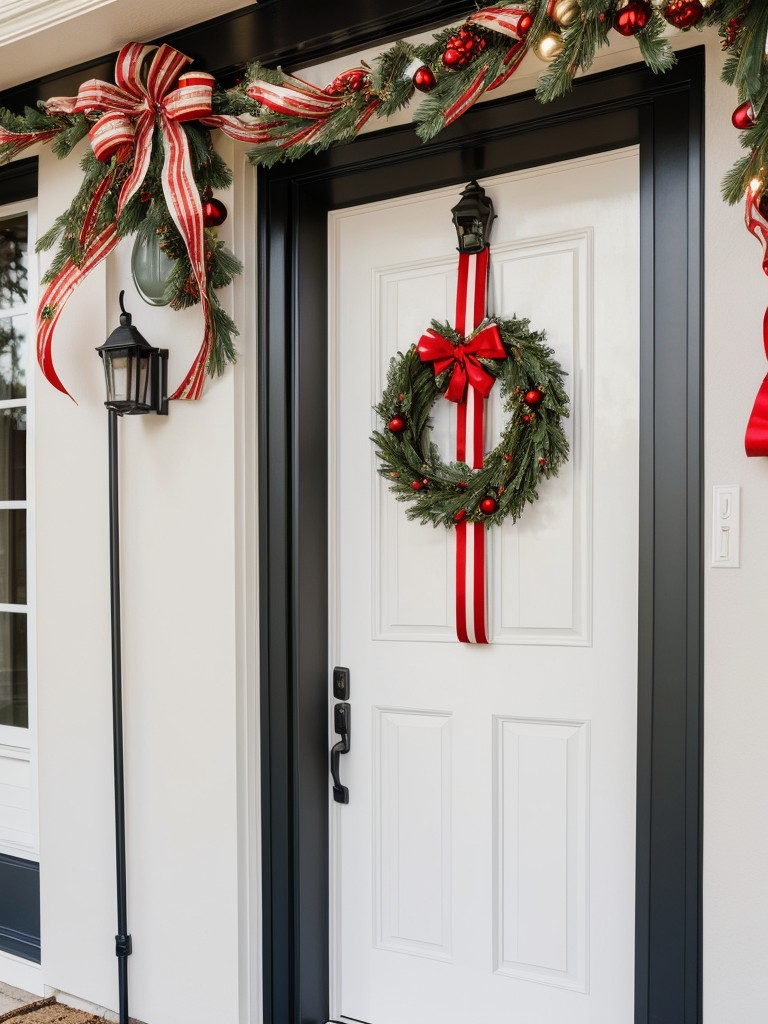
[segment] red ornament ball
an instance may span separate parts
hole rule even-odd
[[[745,101],[734,110],[732,117],[732,122],[735,128],[742,131],[750,128],[754,126],[754,111],[750,101]]]
[[[512,458],[511,454],[507,453],[504,455],[504,459],[507,463],[511,462]]]
[[[444,64],[448,67],[460,66],[462,59],[459,51],[450,46],[444,53],[442,59]]]
[[[228,212],[225,206],[220,200],[213,198],[207,198],[202,205],[203,223],[205,227],[216,227],[222,224],[227,218]]]
[[[413,84],[416,89],[422,92],[429,92],[435,87],[436,83],[435,75],[427,65],[423,65],[417,69],[413,76]]]
[[[459,523],[466,519],[467,513],[466,509],[460,509],[454,516],[454,522]]]
[[[532,418],[532,416],[528,414],[524,414],[521,418],[522,418],[523,423],[527,424],[531,422]]]
[[[539,465],[543,467],[547,464],[547,460],[544,456],[539,459]]]
[[[497,503],[495,499],[491,497],[485,497],[480,503],[480,510],[486,515],[491,515],[497,510]]]
[[[429,482],[428,478],[423,478],[422,481],[422,485],[425,489],[429,486]]]
[[[705,9],[698,0],[670,0],[663,12],[663,16],[668,23],[680,29],[687,29],[699,23],[704,15]]]
[[[613,26],[616,31],[625,36],[629,37],[635,35],[645,28],[651,17],[652,12],[650,3],[645,0],[631,0],[628,4],[616,12]]]
[[[414,491],[418,491],[422,489],[422,484],[419,480],[414,480],[412,483],[412,488]]]
[[[518,33],[522,36],[527,35],[533,23],[533,17],[529,14],[524,14],[519,19],[517,27]]]
[[[540,390],[535,388],[527,391],[524,396],[524,400],[527,405],[532,408],[536,408],[542,401],[544,396]]]
[[[405,429],[406,423],[404,417],[397,415],[389,419],[388,428],[392,433],[399,433]]]

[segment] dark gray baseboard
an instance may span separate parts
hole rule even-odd
[[[39,964],[41,956],[40,927],[40,891],[38,863],[0,854],[0,950]]]

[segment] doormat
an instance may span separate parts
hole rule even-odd
[[[85,1011],[75,1009],[57,1003],[55,997],[51,997],[33,1002],[0,1015],[0,1024],[7,1022],[22,1024],[105,1024],[105,1018],[95,1016]]]

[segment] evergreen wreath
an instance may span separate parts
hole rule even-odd
[[[568,415],[569,400],[562,383],[565,373],[545,343],[545,333],[530,330],[529,320],[488,318],[467,339],[494,323],[497,327],[506,353],[506,359],[479,359],[484,369],[498,379],[507,419],[497,446],[484,456],[482,469],[472,469],[466,462],[444,462],[436,445],[430,441],[430,414],[435,402],[445,394],[452,371],[450,367],[436,376],[431,362],[423,362],[415,345],[391,359],[385,389],[375,410],[386,426],[371,435],[380,463],[378,471],[386,480],[398,500],[409,504],[407,518],[452,528],[459,521],[499,524],[509,516],[517,521],[527,504],[537,500],[540,480],[555,475],[568,457],[569,448],[560,420]],[[456,346],[465,340],[450,326],[433,320],[431,329]]]

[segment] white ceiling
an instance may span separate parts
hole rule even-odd
[[[0,0],[0,91],[63,69],[86,62],[117,50],[126,42],[150,40],[253,4],[239,0],[137,0]]]

